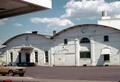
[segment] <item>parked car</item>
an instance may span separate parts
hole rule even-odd
[[[4,76],[6,75],[13,76],[15,75],[24,76],[24,75],[26,68],[24,67],[11,66],[7,66],[3,65],[5,66],[0,66],[0,74]]]

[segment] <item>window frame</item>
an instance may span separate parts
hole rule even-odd
[[[22,63],[21,58],[22,60],[22,53],[20,51],[18,54],[19,59],[18,62],[21,63]]]
[[[49,63],[49,52],[47,51],[45,51],[45,62],[48,63]]]
[[[67,45],[68,43],[68,39],[64,39],[64,45]]]
[[[81,52],[80,53],[80,58],[90,59],[91,57],[91,52],[89,51],[83,51]]]
[[[80,40],[80,44],[89,44],[90,43],[90,39],[86,37],[84,37]]]
[[[104,42],[109,42],[109,36],[108,35],[104,35]]]
[[[33,52],[35,53],[35,63],[38,63],[38,51]]]
[[[13,52],[10,52],[10,58],[12,64],[13,62]]]
[[[104,57],[103,56],[104,62],[109,62],[110,60],[110,54],[105,54],[103,55]]]

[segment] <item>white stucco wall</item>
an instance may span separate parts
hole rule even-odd
[[[120,40],[119,38],[120,34],[120,32],[117,30],[113,29],[109,27],[109,28],[102,26],[82,26],[84,27],[80,27],[69,30],[63,33],[62,33],[56,37],[54,39],[54,50],[52,52],[58,51],[60,50],[59,47],[63,48],[68,49],[68,52],[65,53],[69,54],[73,54],[69,56],[71,56],[71,58],[64,57],[63,63],[64,61],[65,61],[65,63],[63,64],[67,63],[72,62],[70,61],[75,62],[68,65],[76,65],[79,61],[79,66],[81,66],[85,64],[90,65],[103,65],[107,64],[112,65],[119,65],[120,63],[120,53],[118,53],[118,52],[120,48],[119,44]],[[91,52],[91,59],[85,58],[79,58],[79,60],[76,60],[75,56],[81,54],[77,54],[76,47],[75,39],[77,38],[79,42],[80,43],[80,40],[84,37],[86,37],[90,39],[90,42],[92,38],[94,41],[95,42],[89,45],[88,44],[85,46],[82,44],[78,44],[80,45],[79,53],[81,51],[88,51],[90,50]],[[105,48],[109,48],[111,50],[110,57],[110,62],[104,62],[103,59],[103,55],[101,54],[101,50]],[[108,35],[110,40],[109,42],[104,42],[103,40],[105,35]],[[66,45],[64,45],[64,39],[68,39],[68,44]],[[93,47],[90,46],[94,46],[94,50],[90,49]],[[65,55],[64,55],[62,56],[67,56]],[[67,61],[64,60],[69,60]]]
[[[35,51],[39,52],[38,53],[38,61],[37,65],[42,65],[42,66],[46,65],[45,58],[45,51],[49,51],[49,46],[47,46],[51,44],[50,43],[49,39],[46,38],[39,35],[33,34],[28,34],[20,36],[19,36],[13,39],[9,42],[8,42],[6,46],[7,46],[6,48],[6,52],[5,52],[7,55],[8,56],[4,55],[7,57],[4,57],[6,61],[7,65],[8,64],[11,62],[10,55],[11,51],[13,54],[13,62],[16,63],[18,62],[18,56],[20,51],[22,54],[22,60],[20,61],[24,62],[26,61],[25,56],[25,52],[21,52],[21,48],[27,46],[29,46],[33,48],[32,52],[30,52],[30,62],[35,62]],[[49,65],[49,63],[46,64]]]
[[[61,32],[55,36],[54,37],[53,39],[49,39],[39,35],[35,34],[27,34],[19,36],[15,38],[14,38],[7,43],[6,52],[4,52],[3,59],[8,63],[10,63],[10,53],[13,52],[14,58],[13,57],[15,63],[18,62],[18,53],[21,49],[22,47],[29,46],[33,48],[30,58],[30,62],[35,62],[35,53],[33,52],[37,51],[38,53],[38,65],[43,66],[81,66],[86,65],[90,66],[103,65],[120,65],[120,44],[119,46],[120,40],[120,31],[116,29],[109,27],[97,25],[83,25],[79,26],[75,26],[74,28],[68,29],[62,32]],[[80,58],[80,52],[82,52],[83,51],[90,51],[91,53],[91,58]],[[84,37],[88,38],[90,41],[90,43],[88,44],[81,44],[80,42],[83,37],[84,39]],[[109,62],[105,62],[104,59],[104,54],[110,54],[110,60]],[[48,51],[49,55],[49,62],[47,63],[46,64],[45,57],[45,51]],[[104,42],[104,36],[107,35],[109,36],[109,40],[108,42]],[[64,39],[68,39],[68,44],[64,44]],[[23,57],[23,61],[25,61],[25,57]],[[23,56],[25,56],[24,54]]]
[[[113,19],[102,19],[98,21],[98,24],[101,25],[109,26],[115,28],[120,29],[120,18],[115,18]]]

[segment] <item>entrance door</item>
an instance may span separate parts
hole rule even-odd
[[[19,62],[17,63],[21,63],[21,53],[19,51]]]
[[[25,56],[26,54],[26,63],[30,63],[30,53],[26,53]]]

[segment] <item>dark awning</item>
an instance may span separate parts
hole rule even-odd
[[[35,11],[42,10],[49,8],[51,8],[52,2],[51,0],[0,0],[0,19],[3,18],[17,15],[22,14],[23,14]]]
[[[23,48],[22,46],[21,51],[26,52],[30,52],[34,49],[32,47],[28,46],[24,47]]]

